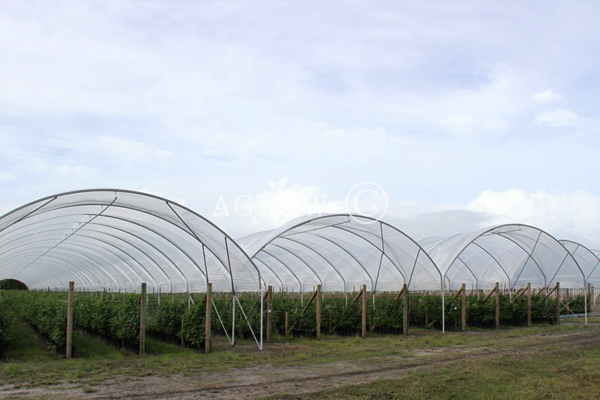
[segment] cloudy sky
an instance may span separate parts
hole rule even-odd
[[[447,235],[502,222],[521,222],[536,225],[557,237],[577,240],[590,247],[600,249],[600,187],[597,173],[600,162],[600,33],[598,1],[449,1],[146,1],[0,1],[0,214],[46,195],[80,189],[108,187],[145,191],[177,201],[208,217],[236,237],[259,230],[270,229],[306,212],[344,212],[352,187],[366,181],[381,187],[389,203],[383,218],[418,239],[433,235]],[[380,208],[381,197],[365,191],[361,211]]]

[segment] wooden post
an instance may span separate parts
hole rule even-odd
[[[141,283],[140,312],[140,322],[139,345],[139,352],[140,356],[144,356],[145,354],[146,340],[145,336],[146,332],[146,308],[147,302],[146,297],[147,291],[147,287],[146,283]]]
[[[362,339],[366,338],[367,326],[367,298],[366,291],[366,287],[365,283],[362,287]]]
[[[499,284],[497,281],[495,286],[496,306],[496,328],[497,330],[500,326],[500,297]]]
[[[466,286],[464,282],[462,285],[462,306],[461,325],[461,329],[462,331],[466,331]]]
[[[403,335],[407,335],[408,333],[408,325],[409,321],[408,316],[408,295],[407,284],[405,283],[404,282],[402,292],[403,290]]]
[[[66,339],[66,353],[65,355],[67,359],[71,359],[73,357],[72,348],[73,326],[73,310],[74,288],[74,282],[69,282],[69,286],[67,304],[67,328]]]
[[[532,325],[532,300],[531,287],[531,283],[527,283],[527,304],[528,308],[527,315],[528,319],[527,323],[527,327],[531,327]]]
[[[321,304],[322,300],[321,295],[321,285],[317,285],[316,296],[317,303],[316,308],[316,335],[317,339],[321,339]]]
[[[560,323],[560,312],[561,308],[560,303],[560,284],[561,283],[557,282],[556,287],[556,291],[555,295],[556,295],[557,306],[556,311],[557,325],[561,324]]]
[[[285,336],[286,340],[288,339],[289,335],[289,313],[287,310],[285,313]]]
[[[591,287],[591,283],[587,283],[587,312],[591,312],[592,308],[591,307]]]
[[[212,350],[212,283],[207,283],[206,296],[206,304],[205,325],[206,323],[205,330],[205,353],[210,353]]]
[[[183,336],[183,334],[180,338],[180,345],[181,347],[185,347],[185,340]],[[184,314],[182,314],[181,317],[181,330],[183,333],[184,325]]]
[[[267,323],[266,342],[269,343],[271,342],[272,319],[272,286],[268,286],[267,293]]]

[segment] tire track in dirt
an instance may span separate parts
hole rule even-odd
[[[132,398],[144,400],[169,398],[182,400],[200,398],[233,399],[316,393],[324,389],[331,389],[342,386],[357,385],[387,378],[400,379],[409,371],[425,367],[432,367],[448,365],[470,358],[484,358],[518,353],[523,355],[534,352],[540,348],[559,344],[568,339],[569,346],[583,346],[600,343],[600,336],[596,333],[589,334],[569,334],[557,336],[539,336],[541,342],[523,346],[513,346],[502,349],[478,348],[447,348],[440,352],[421,353],[410,358],[391,356],[299,367],[274,367],[273,371],[266,368],[235,371],[217,375],[227,382],[185,389],[183,381],[178,389],[156,390],[137,392],[128,390],[108,393],[99,393],[90,397],[98,399],[127,399]],[[393,365],[379,366],[382,362],[392,362]],[[342,371],[332,373],[331,370],[336,368]],[[427,358],[414,360],[413,357],[425,357]]]
[[[184,400],[201,398],[214,399],[246,399],[258,397],[281,397],[291,399],[299,395],[315,393],[344,386],[365,384],[380,379],[401,379],[407,372],[421,368],[432,368],[449,365],[471,358],[488,358],[505,355],[518,354],[523,356],[537,352],[542,348],[568,343],[571,347],[581,347],[600,343],[600,332],[577,332],[560,335],[535,335],[518,338],[521,342],[514,345],[501,348],[459,346],[428,349],[414,349],[409,357],[396,355],[358,359],[298,366],[278,366],[262,365],[258,367],[244,368],[218,373],[201,373],[188,376],[175,376],[167,377],[155,376],[127,378],[123,377],[107,381],[104,386],[94,386],[97,392],[83,394],[81,386],[75,384],[63,385],[59,388],[45,387],[22,388],[14,389],[3,387],[0,391],[0,398],[23,397],[74,399],[78,399],[84,396],[90,399],[179,399]]]

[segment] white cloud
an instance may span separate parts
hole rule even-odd
[[[578,115],[570,110],[558,109],[559,110],[541,112],[536,116],[535,121],[539,124],[543,124],[552,127],[578,127],[582,125],[582,118]]]
[[[551,90],[546,90],[548,91],[541,92],[536,94],[532,96],[535,100],[545,103],[550,103],[559,101],[562,99],[562,95]]]
[[[240,193],[259,195],[269,179],[288,175],[291,182],[303,182],[302,188],[286,187],[289,197],[328,193],[330,202],[341,201],[350,187],[361,181],[374,181],[404,200],[430,203],[436,206],[407,216],[424,214],[423,226],[434,226],[437,219],[448,222],[438,229],[466,228],[482,223],[477,212],[438,215],[446,204],[467,204],[492,183],[495,188],[518,187],[530,192],[538,188],[571,191],[578,187],[595,194],[599,184],[590,171],[598,170],[598,123],[588,116],[598,115],[598,84],[589,73],[600,68],[600,53],[592,51],[600,37],[600,2],[583,0],[575,8],[564,2],[525,7],[515,0],[501,10],[494,2],[459,1],[448,4],[428,0],[413,3],[381,1],[348,3],[345,7],[308,1],[273,4],[233,2],[154,1],[143,7],[131,0],[96,3],[58,1],[32,8],[19,2],[0,3],[0,170],[19,176],[2,184],[3,196],[14,205],[78,186],[144,188],[171,198],[186,199],[194,210],[209,216],[221,192],[231,201]],[[549,127],[576,127],[581,140],[545,134]],[[247,219],[226,224],[233,232],[261,227],[258,216],[247,229]],[[556,57],[556,49],[562,49],[569,68]],[[282,219],[266,219],[263,228],[272,227]],[[66,179],[64,174],[92,177],[84,180]],[[460,214],[468,221],[463,225],[456,223]]]
[[[471,116],[467,115],[454,115],[456,116],[451,116],[444,119],[441,123],[442,125],[450,128],[450,129],[465,133],[471,133],[473,129],[474,125],[474,120]]]
[[[489,190],[485,191],[467,206],[467,210],[488,214],[493,224],[510,223],[523,223],[532,225],[545,230],[559,239],[583,238],[596,246],[600,244],[600,196],[583,191],[561,194],[551,193],[542,190],[531,192],[518,189],[511,189],[503,192]]]
[[[168,150],[156,150],[142,142],[138,141],[133,141],[122,138],[104,136],[100,136],[93,145],[98,147],[98,149],[110,155],[116,156],[126,162],[140,161],[144,161],[148,159],[152,159],[167,160],[173,157],[173,153]]]
[[[52,169],[53,173],[60,176],[73,176],[79,178],[89,178],[93,176],[96,172],[94,169],[82,166],[58,165]]]
[[[356,127],[354,128],[339,128],[335,129],[329,128],[324,130],[319,138],[317,136],[317,142],[313,143],[309,151],[313,156],[322,157],[336,157],[336,159],[343,159],[353,162],[357,159],[361,160],[379,157],[397,147],[407,143],[406,137],[402,135],[394,136],[390,136],[384,128],[380,127]]]
[[[12,180],[15,178],[14,174],[10,173],[8,173],[0,172],[0,182],[4,182]]]

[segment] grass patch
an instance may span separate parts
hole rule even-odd
[[[49,350],[46,344],[42,341],[36,338],[32,330],[26,323],[15,317],[16,322],[12,327],[11,335],[14,339],[11,343],[6,352],[6,358],[10,361],[43,361],[52,360],[56,358]]]
[[[161,376],[192,375],[250,367],[273,368],[300,365],[313,365],[317,368],[330,368],[327,364],[348,360],[358,363],[385,364],[393,367],[405,365],[408,357],[415,358],[424,355],[441,360],[453,360],[458,351],[465,350],[477,354],[483,349],[515,349],[526,352],[531,348],[538,352],[526,357],[469,358],[465,363],[448,364],[431,371],[424,369],[409,372],[405,380],[381,381],[365,386],[351,387],[318,395],[333,398],[377,398],[382,397],[395,398],[396,393],[402,393],[404,398],[502,398],[513,392],[512,398],[532,398],[524,388],[517,390],[518,386],[538,388],[543,393],[551,393],[568,376],[575,374],[577,378],[570,377],[569,385],[583,385],[585,379],[600,387],[592,365],[600,354],[598,349],[570,349],[568,344],[553,339],[547,342],[555,345],[540,349],[546,336],[585,331],[600,332],[599,325],[562,324],[558,326],[537,326],[531,329],[523,328],[443,333],[414,328],[407,337],[394,335],[369,335],[365,340],[355,337],[326,336],[321,340],[299,338],[280,343],[267,344],[264,351],[259,351],[253,341],[240,341],[233,349],[224,338],[215,337],[212,354],[205,354],[147,339],[147,352],[153,354],[145,357],[127,355],[96,340],[78,334],[74,336],[76,358],[71,360],[58,359],[43,352],[41,356],[15,358],[0,369],[0,382],[22,386],[74,384],[84,392],[112,378],[135,379],[151,375]],[[581,359],[583,366],[577,364]]]
[[[415,371],[409,371],[403,379],[395,380],[380,380],[373,383],[357,386],[339,388],[318,393],[301,396],[277,396],[278,399],[374,399],[378,398],[399,399],[483,399],[511,400],[518,399],[583,399],[600,398],[600,375],[597,371],[597,360],[600,355],[600,349],[596,346],[589,346],[573,349],[563,346],[556,345],[547,349],[532,351],[528,356],[522,357],[507,355],[484,359],[471,359],[461,362],[434,368],[424,367]]]
[[[74,355],[75,358],[96,359],[123,360],[125,357],[120,351],[113,347],[105,344],[100,341],[76,332],[73,335],[73,345],[75,350]]]
[[[82,388],[82,392],[87,394],[97,392],[97,390],[89,386],[83,386]]]

